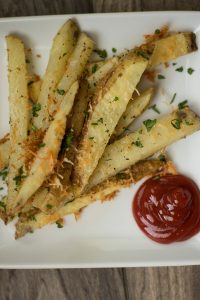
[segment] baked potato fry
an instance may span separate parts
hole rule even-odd
[[[54,223],[61,218],[67,215],[75,213],[97,200],[105,200],[113,198],[115,194],[119,189],[127,187],[131,184],[136,182],[144,177],[148,176],[152,176],[164,171],[165,163],[158,160],[148,160],[146,161],[142,161],[123,172],[115,176],[109,180],[93,188],[88,194],[74,200],[61,207],[55,212],[52,214],[46,214],[42,212],[31,213],[28,215],[21,215],[16,225],[16,238],[19,238],[23,236],[27,233],[43,227],[48,224]]]
[[[51,49],[48,63],[41,87],[41,90],[39,95],[38,102],[41,107],[41,109],[38,114],[38,116],[33,119],[34,126],[35,126],[39,129],[44,129],[48,128],[50,122],[49,109],[48,105],[50,101],[54,98],[54,92],[65,71],[67,62],[76,44],[79,30],[76,24],[72,20],[68,20],[61,28],[56,35],[53,41],[53,44]]]
[[[0,170],[5,168],[8,167],[9,163],[10,144],[9,134],[8,133],[5,137],[0,140]]]
[[[163,148],[184,137],[191,134],[200,129],[200,119],[193,111],[188,108],[182,110],[178,110],[157,120],[146,120],[141,128],[134,132],[118,140],[106,147],[103,155],[98,164],[98,165],[90,179],[88,189],[98,184],[111,177],[139,161],[151,156]]]
[[[78,82],[75,82],[66,94],[54,118],[46,132],[44,137],[43,142],[39,147],[39,149],[34,160],[32,164],[28,175],[23,182],[16,199],[17,206],[16,209],[18,210],[23,207],[26,202],[37,190],[42,184],[47,176],[50,175],[53,170],[55,165],[62,140],[65,132],[66,126],[67,116],[70,112],[72,108],[75,96],[78,89]]]
[[[92,105],[88,120],[85,124],[82,137],[76,158],[74,169],[74,181],[79,187],[81,192],[83,191],[90,177],[97,165],[98,161],[102,155],[112,133],[119,119],[125,110],[139,80],[147,65],[147,60],[140,56],[135,55],[135,53],[131,52],[122,58],[116,67],[112,72],[112,74],[108,74],[96,91],[92,100]]]
[[[149,64],[148,68],[154,67],[160,64],[169,62],[170,61],[176,59],[181,56],[188,54],[196,50],[197,50],[196,42],[195,40],[196,38],[194,33],[188,32],[185,33],[183,32],[175,34],[174,34],[162,39],[158,40],[154,43],[153,44],[154,49],[152,54],[150,57]],[[148,44],[150,45],[146,47],[152,47],[152,44]]]
[[[26,171],[24,166],[25,156],[24,142],[26,141],[28,133],[29,117],[28,105],[29,105],[28,95],[27,74],[24,45],[21,40],[16,37],[12,36],[7,36],[6,39],[8,54],[8,69],[9,91],[10,124],[10,139],[9,164],[8,185],[8,189],[7,210],[10,211],[16,204],[16,198],[21,181],[16,179],[18,179],[19,171],[21,174]]]
[[[153,94],[154,90],[153,88],[149,88],[139,96],[133,96],[133,98],[129,102],[125,111],[121,117],[116,127],[113,136],[110,138],[114,139],[116,137],[120,136],[127,128],[138,116],[142,114],[142,112],[146,109],[150,102]]]
[[[84,33],[80,33],[79,37],[78,38],[77,44],[68,61],[66,68],[66,70],[63,76],[59,82],[55,92],[54,96],[49,102],[49,107],[48,107],[50,115],[53,115],[56,111],[63,97],[63,96],[68,90],[73,83],[77,80],[79,80],[82,75],[89,58],[94,48],[94,41],[90,38]]]

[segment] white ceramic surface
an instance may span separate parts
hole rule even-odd
[[[0,268],[44,268],[107,267],[152,266],[200,264],[200,233],[186,242],[169,245],[159,245],[147,239],[138,228],[133,219],[131,210],[133,194],[141,183],[129,189],[125,189],[119,193],[115,200],[102,204],[98,201],[85,209],[77,223],[72,215],[66,218],[66,226],[62,229],[58,229],[54,224],[16,241],[14,239],[14,224],[5,226],[0,222]],[[129,48],[142,42],[144,34],[153,32],[157,28],[165,24],[169,25],[171,30],[192,31],[196,33],[198,46],[200,41],[200,12],[154,12],[150,13],[133,13],[54,16],[0,19],[0,135],[7,133],[9,129],[7,67],[7,61],[4,35],[13,33],[22,37],[27,47],[32,49],[34,66],[37,73],[43,74],[47,62],[49,50],[53,37],[63,22],[72,17],[80,24],[81,29],[91,35],[95,40],[99,48],[105,48],[111,56],[113,47],[117,48],[117,54],[125,48]],[[194,110],[200,114],[200,51],[194,53],[178,59],[175,67],[170,64],[169,68],[159,67],[160,72],[165,76],[166,80],[156,80],[157,90],[154,101],[163,113],[170,111],[181,101],[187,99]],[[199,132],[168,147],[168,152],[176,164],[179,171],[191,177],[200,185],[200,132]],[[134,128],[147,117],[158,117],[155,112],[149,110],[134,124]],[[178,93],[174,105],[168,105],[174,93]],[[186,70],[189,66],[196,70],[193,75],[189,75]],[[184,72],[180,73],[174,70],[179,66],[184,66]],[[38,58],[36,54],[40,54],[42,58]]]

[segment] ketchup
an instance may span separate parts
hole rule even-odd
[[[133,205],[133,214],[137,223],[140,228],[148,237],[156,242],[164,244],[183,241],[189,239],[200,231],[200,190],[194,181],[182,175],[168,175],[160,177],[159,176],[151,178],[144,182],[135,195]]]

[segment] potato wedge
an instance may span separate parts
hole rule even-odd
[[[10,151],[8,182],[8,190],[7,209],[8,211],[13,208],[16,204],[16,197],[20,184],[20,180],[17,180],[20,171],[22,173],[26,171],[24,165],[25,156],[24,142],[26,141],[28,133],[29,117],[28,105],[29,103],[28,97],[27,74],[26,64],[25,57],[25,51],[24,46],[21,40],[16,37],[12,36],[7,36],[6,40],[8,51],[8,69],[9,91],[10,124]]]
[[[94,48],[94,41],[90,38],[84,33],[80,33],[77,43],[77,44],[68,61],[66,68],[66,70],[57,87],[53,98],[49,100],[49,107],[48,107],[50,115],[53,115],[56,111],[63,97],[63,96],[68,90],[72,84],[82,76],[84,70],[90,56]]]
[[[41,185],[47,176],[53,171],[57,158],[61,143],[65,132],[66,126],[66,119],[72,108],[75,96],[78,89],[78,82],[75,82],[66,94],[63,100],[60,105],[59,109],[45,134],[43,141],[32,164],[30,169],[29,174],[22,184],[16,199],[17,206],[17,210],[22,207],[23,207],[26,202],[37,190]]]
[[[74,181],[80,188],[80,192],[82,192],[95,168],[99,159],[102,155],[112,133],[119,119],[125,110],[139,80],[147,65],[147,60],[131,52],[122,58],[112,73],[107,75],[107,77],[97,90],[92,101],[92,107],[87,121],[83,130],[83,134],[78,151],[74,168]]]
[[[183,32],[179,33],[177,33],[156,41],[152,46],[151,42],[148,47],[154,47],[154,49],[149,61],[149,65],[148,68],[154,67],[160,64],[168,62],[181,56],[185,55],[194,51],[197,50],[196,42],[195,40],[196,38],[194,33],[188,32],[185,33]]]
[[[37,80],[39,81],[32,82],[31,85],[30,83],[28,87],[30,99],[34,102],[32,103],[36,103],[38,101],[40,92],[41,90],[42,80]]]
[[[153,94],[154,90],[153,88],[149,88],[139,96],[133,96],[133,99],[129,102],[125,111],[121,117],[115,129],[112,139],[121,135],[125,130],[138,116],[142,114],[142,112],[146,109],[150,102]]]
[[[49,124],[49,111],[48,104],[50,100],[54,98],[54,92],[65,71],[67,62],[76,44],[79,30],[76,24],[72,20],[68,20],[60,29],[54,38],[52,47],[50,53],[48,64],[43,80],[41,87],[41,90],[39,95],[38,102],[41,107],[41,109],[38,114],[38,117],[35,117],[33,121],[34,125],[39,129],[41,128],[46,129]]]
[[[119,59],[117,58],[119,57],[114,57],[110,59],[104,62],[105,63],[101,66],[99,66],[96,64],[93,65],[93,70],[95,70],[94,67],[95,67],[98,69],[90,75],[87,79],[88,82],[90,87],[90,91],[93,92],[95,91],[96,87],[96,86],[100,80],[102,80],[108,73],[109,72],[115,67]]]
[[[136,182],[142,178],[148,176],[157,174],[163,171],[165,167],[165,163],[158,160],[149,160],[140,162],[134,166],[124,172],[97,186],[92,189],[88,194],[76,199],[70,203],[61,207],[54,213],[49,215],[41,212],[32,212],[27,216],[21,216],[16,226],[16,238],[19,238],[23,236],[27,233],[43,227],[48,224],[54,223],[55,222],[66,215],[75,213],[97,200],[104,200],[111,199],[119,189],[127,187],[131,184]]]
[[[163,148],[184,137],[191,134],[200,129],[200,118],[192,111],[188,108],[176,111],[157,120],[147,120],[146,123],[147,129],[144,125],[136,131],[116,141],[108,146],[107,147],[98,165],[90,179],[88,189],[98,184],[134,164],[140,160],[144,159],[154,154]]]
[[[8,133],[5,137],[0,140],[0,170],[6,168],[4,167],[8,167],[9,163],[10,144],[9,134]]]

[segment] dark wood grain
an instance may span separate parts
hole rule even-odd
[[[74,270],[0,270],[0,300],[65,300],[86,300],[119,300],[123,299],[134,300],[196,300],[200,299],[200,287],[199,283],[200,273],[200,266],[190,266],[188,267],[143,268],[117,269],[96,269]],[[200,10],[200,0],[96,0],[0,0],[0,17],[39,15],[56,14],[79,13],[106,12],[130,11],[169,10]]]

